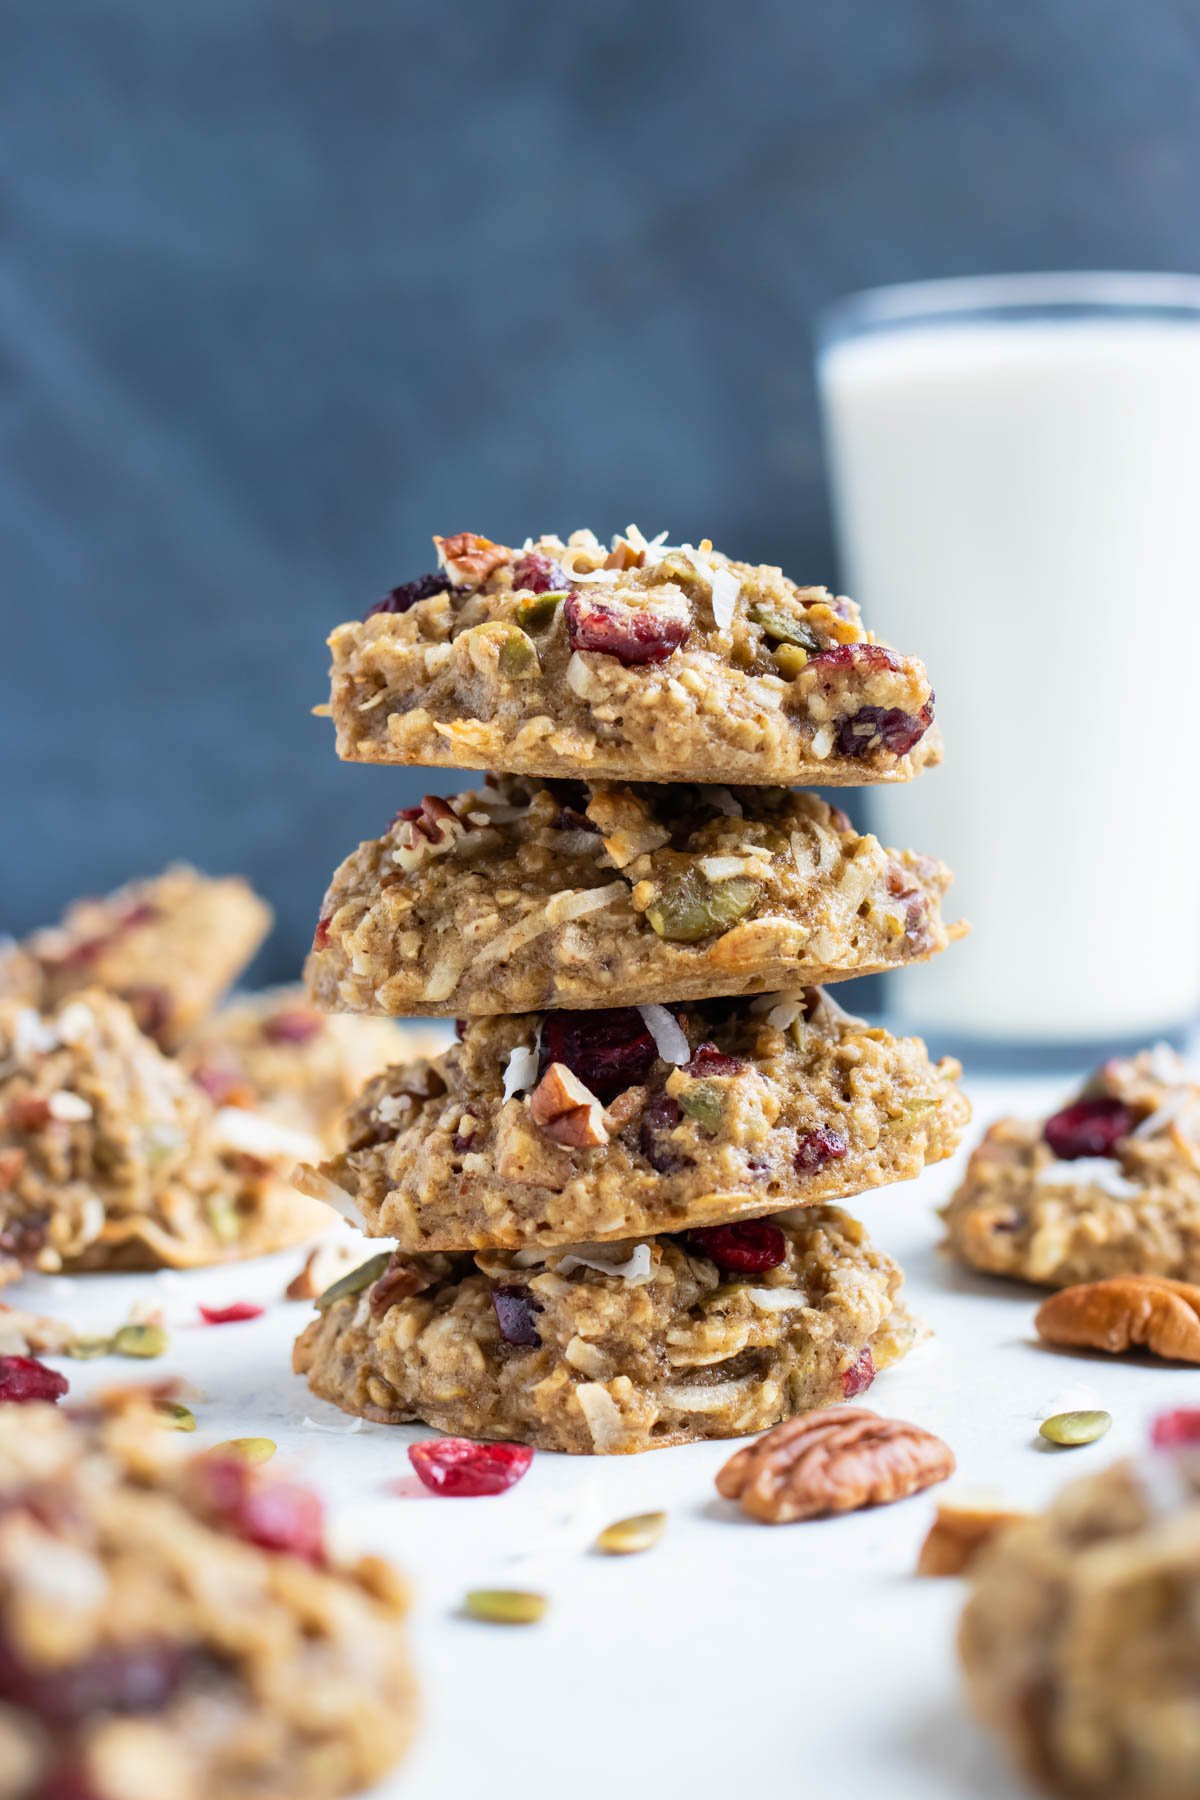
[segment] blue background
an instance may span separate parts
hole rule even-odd
[[[244,869],[277,906],[281,924],[259,972],[294,971],[335,861],[427,785],[420,775],[340,766],[310,705],[325,698],[326,631],[430,563],[429,533],[471,528],[502,539],[589,523],[605,534],[629,521],[774,562],[806,582],[834,574],[809,364],[811,315],[839,292],[882,280],[1039,267],[1195,268],[1200,261],[1200,13],[1186,0],[1049,0],[1007,8],[988,0],[741,0],[500,0],[472,5],[412,0],[7,0],[0,23],[0,540],[3,557],[0,747],[5,773],[0,925],[22,932],[67,901],[181,854],[215,870]]]

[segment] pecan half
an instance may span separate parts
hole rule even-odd
[[[1029,1515],[1019,1510],[1008,1509],[990,1502],[950,1499],[939,1504],[935,1518],[918,1556],[917,1573],[924,1576],[938,1577],[959,1575],[969,1569],[978,1554],[1001,1530]]]
[[[785,1523],[845,1512],[898,1500],[948,1478],[956,1466],[953,1452],[938,1438],[914,1424],[881,1417],[868,1409],[842,1406],[807,1412],[773,1427],[723,1465],[716,1478],[717,1491],[725,1498],[739,1500],[745,1512],[764,1523]]]
[[[1156,1276],[1125,1276],[1067,1287],[1051,1295],[1038,1309],[1034,1325],[1043,1340],[1055,1346],[1089,1348],[1117,1354],[1141,1347],[1162,1358],[1200,1364],[1200,1285]]]
[[[568,1148],[602,1147],[610,1141],[601,1108],[595,1095],[563,1062],[552,1062],[530,1096],[529,1109],[531,1121],[554,1141]]]

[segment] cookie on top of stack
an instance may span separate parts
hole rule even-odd
[[[955,1065],[844,1012],[820,985],[929,958],[962,929],[943,920],[946,868],[857,832],[840,808],[781,784],[859,785],[907,779],[941,756],[925,669],[872,638],[853,603],[699,546],[649,543],[632,526],[607,549],[588,531],[510,549],[469,533],[436,540],[440,568],[398,589],[331,637],[337,750],[348,760],[490,769],[483,787],[410,807],[336,871],[318,922],[306,978],[313,1000],[331,1011],[454,1016],[459,1039],[446,1053],[374,1076],[348,1110],[341,1151],[298,1172],[299,1186],[394,1245],[324,1293],[294,1355],[313,1390],[353,1413],[570,1452],[624,1452],[763,1429],[798,1411],[859,1394],[920,1335],[900,1298],[901,1271],[834,1202],[916,1174],[953,1151],[968,1116]]]

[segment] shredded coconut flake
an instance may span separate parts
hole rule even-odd
[[[642,1285],[651,1278],[652,1246],[644,1242],[636,1245],[625,1260],[614,1260],[613,1247],[600,1244],[582,1244],[568,1249],[561,1253],[558,1268],[565,1276],[581,1266],[621,1279],[633,1285]]]
[[[13,1048],[17,1058],[26,1059],[35,1055],[48,1053],[56,1048],[60,1040],[54,1029],[32,1008],[22,1008],[16,1014],[13,1026]]]
[[[691,1054],[687,1038],[675,1018],[666,1007],[656,1004],[640,1006],[638,1010],[655,1041],[659,1054],[663,1061],[678,1065],[686,1064],[690,1059]]]
[[[556,896],[551,904],[554,923],[572,920],[603,909],[628,896],[629,888],[625,882],[620,881],[598,888],[566,891]],[[598,838],[590,838],[590,842],[599,842]]]
[[[807,1307],[809,1303],[807,1294],[802,1289],[750,1287],[742,1290],[752,1304],[764,1311],[775,1312]]]
[[[721,1412],[747,1392],[751,1386],[756,1385],[758,1378],[752,1376],[737,1380],[729,1380],[708,1385],[671,1385],[663,1389],[663,1400],[669,1406],[686,1413],[701,1414]]]
[[[777,1030],[785,1031],[792,1025],[803,1009],[803,999],[786,995],[775,1004],[767,1014],[767,1023]]]
[[[235,1107],[222,1107],[216,1113],[213,1128],[215,1140],[224,1148],[258,1157],[286,1156],[308,1160],[318,1160],[322,1154],[322,1148],[316,1139],[304,1133],[294,1131],[249,1110]]]
[[[575,1398],[583,1412],[595,1450],[602,1454],[620,1447],[624,1438],[624,1429],[621,1412],[607,1388],[596,1382],[584,1382],[576,1387]]]
[[[817,990],[819,998],[812,1016],[813,1020],[823,1017],[828,1022],[848,1025],[857,1028],[866,1028],[868,1023],[865,1019],[847,1012],[829,993],[824,987]]]
[[[712,608],[714,620],[719,630],[727,630],[732,623],[736,606],[741,590],[741,583],[728,568],[722,565],[712,567]]]
[[[329,1423],[319,1422],[306,1415],[303,1419],[303,1428],[315,1431],[339,1435],[355,1433],[363,1429],[365,1421],[361,1416],[356,1416],[347,1423]]]
[[[1151,1073],[1158,1080],[1169,1086],[1174,1086],[1188,1079],[1188,1073],[1185,1063],[1173,1047],[1164,1041],[1157,1041],[1148,1052],[1148,1060]]]
[[[47,1104],[51,1116],[57,1120],[68,1123],[83,1122],[93,1117],[93,1108],[84,1098],[68,1090],[59,1090],[48,1095]]]
[[[727,786],[719,785],[709,785],[701,790],[704,798],[715,810],[727,817],[744,817],[743,808]]]
[[[1171,1092],[1156,1110],[1140,1121],[1129,1134],[1135,1138],[1148,1138],[1158,1135],[1167,1129],[1195,1106],[1199,1097],[1191,1087],[1180,1087]]]
[[[1127,1199],[1139,1197],[1144,1191],[1140,1185],[1128,1179],[1111,1159],[1100,1157],[1082,1157],[1065,1162],[1056,1161],[1041,1169],[1034,1178],[1039,1185],[1093,1185],[1115,1198]]]
[[[510,1052],[503,1078],[503,1097],[505,1101],[512,1099],[517,1093],[530,1091],[537,1085],[539,1057],[535,1047],[518,1045]]]
[[[746,857],[728,856],[713,856],[700,858],[697,866],[710,882],[717,883],[740,876],[754,866],[752,859]]]

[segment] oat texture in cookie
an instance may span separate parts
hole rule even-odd
[[[0,997],[20,998],[49,1009],[84,987],[101,988],[126,1000],[142,1028],[165,1048],[174,1049],[212,1008],[255,953],[271,926],[271,910],[240,877],[210,879],[181,864],[156,877],[131,883],[108,896],[75,901],[58,925],[37,931],[22,944],[0,949]]]
[[[325,1015],[313,1009],[299,985],[233,998],[202,1024],[181,1047],[180,1061],[216,1106],[249,1108],[291,1130],[318,1138],[331,1150],[340,1147],[339,1129],[346,1109],[368,1078],[386,1067],[437,1053],[447,1043],[449,1027],[404,1027],[391,1019]]]
[[[285,1179],[294,1159],[315,1149],[315,1140],[241,1108],[216,1108],[180,1067],[144,1035],[125,1003],[99,990],[83,990],[47,1014],[15,1002],[0,1002],[0,1274],[11,1279],[23,1268],[190,1266],[253,1254],[310,1236],[330,1220],[325,1209],[299,1197]]]
[[[440,1058],[389,1071],[369,1082],[348,1116],[345,1152],[294,1177],[303,1191],[334,1206],[374,1235],[392,1238],[406,1251],[547,1245],[714,1224],[836,1198],[907,1178],[953,1151],[969,1114],[954,1061],[931,1062],[920,1040],[894,1037],[844,1013],[823,989],[792,996],[494,1017],[466,1021],[461,1041]]]
[[[794,1413],[856,1395],[910,1348],[920,1332],[899,1298],[901,1271],[870,1243],[862,1226],[836,1209],[819,1207],[696,1233],[545,1249],[410,1256],[385,1253],[334,1286],[296,1346],[295,1365],[316,1393],[353,1413],[390,1423],[420,1420],[448,1433],[521,1442],[570,1453],[622,1453],[761,1430]]]
[[[940,757],[931,686],[921,663],[882,644],[862,625],[857,605],[820,587],[799,587],[776,568],[732,561],[707,544],[669,546],[630,528],[608,548],[587,531],[510,548],[468,532],[437,539],[438,568],[391,591],[360,620],[340,625],[332,635],[332,711],[339,755],[350,760],[457,767],[539,775],[637,780],[846,785],[905,780]]]
[[[328,1548],[318,1496],[299,1483],[215,1454],[181,1455],[179,1437],[157,1428],[147,1407],[128,1404],[119,1411],[75,1416],[41,1404],[0,1409],[0,1786],[13,1800],[336,1800],[373,1784],[404,1755],[413,1733],[417,1706],[404,1626],[409,1601],[403,1579],[378,1558],[339,1559]]]
[[[945,1210],[948,1244],[963,1260],[987,1272],[1056,1287],[1128,1274],[1161,1275],[1200,1283],[1200,1088],[1174,1051],[1163,1045],[1105,1064],[1067,1105],[1045,1120],[1004,1119],[991,1127],[973,1153],[963,1181]]]
[[[363,844],[337,871],[321,909],[307,979],[321,1007],[354,1012],[479,1014],[559,1007],[611,1006],[761,992],[891,969],[929,958],[962,929],[944,922],[941,905],[951,876],[945,866],[924,855],[894,851],[855,831],[845,814],[813,794],[779,789],[644,785],[634,787],[497,777],[481,789],[445,798],[432,795],[398,815],[384,837]]]
[[[1196,1448],[1160,1448],[1071,1485],[1044,1516],[1013,1523],[980,1552],[960,1634],[960,1649],[973,1705],[1039,1789],[1073,1800],[1190,1800],[1195,1796],[1200,1738],[1200,1461]]]

